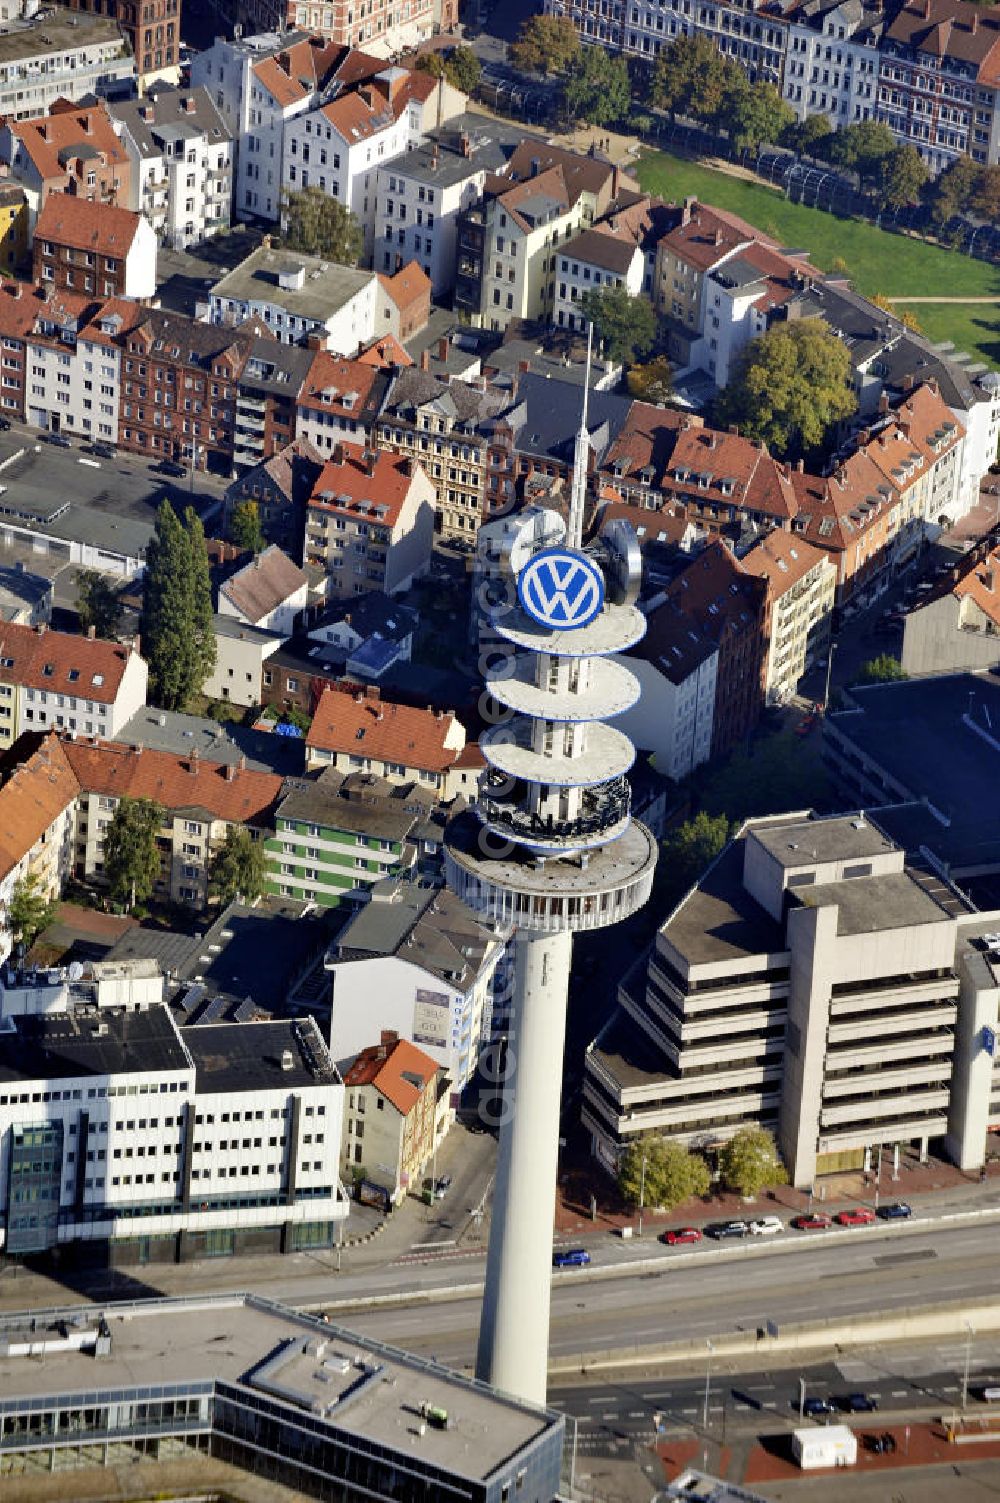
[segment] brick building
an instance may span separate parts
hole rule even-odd
[[[156,292],[156,241],[153,229],[140,213],[106,203],[78,200],[67,194],[53,194],[46,200],[36,223],[33,247],[33,279],[64,290],[102,297],[128,297],[142,300],[151,298]]]
[[[134,0],[68,0],[70,10],[110,16],[117,21],[129,42],[137,70],[140,92],[155,78],[163,76],[176,83],[179,58],[181,0],[144,0],[141,5]]]

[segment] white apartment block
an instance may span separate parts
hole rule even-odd
[[[269,236],[262,245],[212,287],[209,294],[209,323],[235,326],[250,318],[259,318],[280,342],[304,345],[312,334],[320,337],[325,348],[336,354],[352,356],[377,333],[378,282],[374,272],[327,262],[318,257],[271,249]]]
[[[35,323],[35,332],[27,336],[25,352],[26,372],[25,408],[28,422],[39,429],[72,433],[88,439],[115,443],[118,434],[121,352],[116,340],[123,327],[123,317],[114,304],[107,305],[93,322],[79,331],[75,318],[69,322],[43,307]]]
[[[235,147],[228,127],[207,89],[163,88],[141,98],[111,106],[111,113],[130,160],[130,192],[127,206],[140,211],[151,224],[161,245],[183,250],[229,227]]]
[[[99,978],[6,976],[0,1047],[0,1210],[4,1254],[14,1257],[56,1251],[71,1257],[75,1244],[108,1243],[111,1262],[163,1261],[249,1250],[285,1251],[328,1243],[349,1206],[339,1180],[343,1087],[314,1021],[204,1025],[179,1029],[169,1010],[148,995],[163,979],[145,975],[149,962],[134,962],[143,974],[106,978],[105,995],[127,1001],[105,1002]]]
[[[743,569],[767,580],[770,614],[767,657],[765,668],[765,693],[769,704],[787,703],[797,691],[798,684],[809,668],[827,660],[838,573],[825,552],[792,533],[776,529],[768,533],[742,558]]]
[[[563,247],[557,260],[552,320],[559,327],[584,330],[587,322],[577,305],[587,292],[616,287],[623,288],[632,296],[639,296],[644,289],[645,259],[642,248],[629,235],[617,235],[596,229],[586,230]]]
[[[646,634],[635,650],[620,660],[638,680],[642,691],[638,700],[615,722],[639,750],[650,753],[653,766],[660,775],[679,781],[711,757],[718,664],[718,645],[699,631],[691,618],[667,602],[650,614]]]
[[[788,29],[788,48],[782,80],[782,95],[801,121],[817,113],[826,115],[834,129],[877,117],[879,61],[878,45],[883,27],[882,11],[868,8],[854,0],[807,0],[791,14]]]
[[[780,83],[788,26],[780,12],[775,12],[766,0],[749,0],[746,8],[720,0],[707,4],[702,0],[545,0],[544,9],[547,14],[570,17],[584,43],[605,46],[652,63],[659,50],[680,34],[693,33],[709,36],[723,53],[739,64],[754,79]]]
[[[126,97],[134,90],[136,75],[135,60],[114,18],[48,7],[23,28],[5,28],[0,38],[0,114],[6,117],[29,118],[44,116],[59,97],[78,99],[92,93],[103,98]]]
[[[9,745],[26,731],[58,730],[105,738],[113,737],[146,702],[148,671],[146,661],[133,649],[114,642],[82,637],[45,628],[20,626],[9,623],[4,627],[0,666],[0,746]]]
[[[583,1115],[596,1155],[612,1166],[625,1143],[652,1130],[700,1147],[716,1146],[748,1122],[774,1129],[793,1184],[806,1189],[823,1173],[874,1167],[880,1153],[908,1147],[925,1156],[932,1142],[967,1171],[984,1163],[987,1128],[1000,1109],[993,1057],[978,1043],[984,1027],[997,1028],[1000,958],[988,949],[999,916],[978,913],[942,880],[906,865],[903,852],[863,815],[822,818],[801,814],[750,821],[662,925],[645,976],[619,989],[619,1011],[587,1052]]]

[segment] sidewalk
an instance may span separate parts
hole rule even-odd
[[[875,1174],[856,1172],[824,1177],[810,1201],[808,1194],[783,1185],[751,1201],[721,1190],[705,1200],[693,1199],[667,1213],[648,1207],[642,1213],[643,1235],[656,1236],[668,1227],[739,1218],[748,1219],[775,1213],[787,1219],[811,1209],[828,1214],[856,1205],[875,1206],[877,1189],[880,1205],[901,1199],[928,1212],[962,1210],[997,1206],[1000,1189],[1000,1141],[993,1135],[988,1141],[988,1162],[985,1181],[977,1174],[968,1174],[937,1158],[921,1164],[911,1155],[902,1155],[898,1179],[893,1180],[890,1155],[884,1155],[880,1185],[876,1186]],[[582,1241],[620,1231],[630,1226],[638,1233],[639,1212],[625,1205],[613,1181],[591,1158],[578,1155],[560,1172],[555,1223],[556,1241]],[[591,1194],[596,1198],[596,1215],[591,1215]]]

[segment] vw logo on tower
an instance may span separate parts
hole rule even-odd
[[[554,630],[572,630],[587,626],[600,612],[604,602],[604,577],[598,565],[583,554],[552,546],[535,554],[520,572],[517,581],[518,596],[523,609],[539,625]]]

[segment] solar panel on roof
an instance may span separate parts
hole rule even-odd
[[[224,996],[216,996],[210,1000],[202,1013],[195,1021],[196,1026],[216,1022],[221,1019],[227,1008],[229,999]]]

